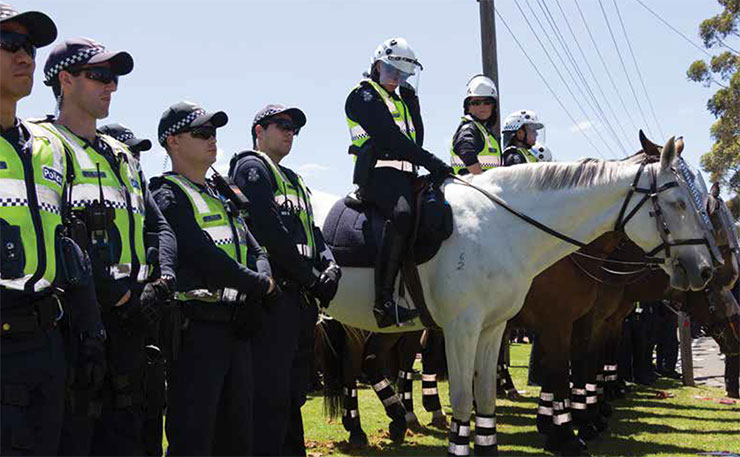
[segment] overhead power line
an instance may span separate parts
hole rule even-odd
[[[578,3],[578,0],[573,0],[576,6],[580,16],[589,36],[591,42],[594,48],[614,91],[616,94],[625,113],[627,118],[635,131],[636,132],[639,130],[633,119],[615,82],[611,75],[611,71],[604,58],[596,42],[586,19]]]
[[[538,75],[552,95],[571,121],[586,139],[593,149],[603,158],[606,158],[601,151],[596,146],[591,139],[569,111],[560,98],[550,85],[546,79],[520,42],[501,14],[498,9],[494,9],[496,14],[510,34],[517,45],[529,62],[532,67]]]
[[[665,140],[665,136],[661,125],[656,114],[649,94],[646,87],[644,79],[642,75],[630,41],[616,0],[613,0],[619,21],[633,61],[650,109],[653,118],[657,126],[662,140]]]
[[[636,0],[639,4],[665,25],[689,43],[707,56],[712,57],[712,54],[702,47],[696,43],[665,20],[658,14],[650,8],[641,0]]]
[[[599,5],[605,20],[611,38],[617,53],[620,64],[623,71],[629,87],[637,105],[638,109],[648,133],[652,136],[651,130],[646,118],[631,80],[630,74],[628,72],[615,37],[607,14],[603,6],[602,0],[598,0]]]

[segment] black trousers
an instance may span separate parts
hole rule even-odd
[[[391,220],[395,231],[405,239],[409,236],[413,226],[413,207],[414,203],[413,180],[412,174],[391,168],[375,168],[366,188],[362,189],[362,195],[377,206],[386,219]]]
[[[122,307],[113,309],[102,314],[102,319],[107,333],[106,348],[107,371],[99,399],[102,403],[102,411],[99,418],[93,418],[66,410],[59,450],[59,455],[85,455],[118,456],[143,455],[142,423],[143,419],[143,374],[146,362],[144,350],[147,327],[141,320],[132,315],[131,311],[137,306],[138,293],[134,292],[130,302]]]
[[[656,349],[656,355],[657,369],[664,373],[669,373],[675,371],[678,358],[679,347],[679,343],[677,335],[677,316],[669,310],[665,310],[657,315],[656,320],[659,324],[656,331],[658,339]]]
[[[301,306],[298,289],[292,287],[284,287],[283,292],[273,307],[264,314],[262,326],[252,338],[254,385],[253,430],[254,442],[253,451],[254,455],[285,455],[284,446],[291,418],[295,413],[295,408],[292,404],[293,396],[293,367],[299,341],[301,324]]]
[[[183,332],[181,349],[169,375],[166,431],[169,444],[167,455],[252,455],[252,381],[251,346],[249,341],[241,340],[234,335],[230,323],[198,321],[191,320]]]
[[[59,443],[64,407],[64,397],[66,377],[66,363],[62,338],[57,328],[50,328],[34,335],[2,337],[0,344],[2,352],[2,364],[0,373],[2,382],[2,402],[0,420],[0,452],[3,456],[20,455],[55,455]]]

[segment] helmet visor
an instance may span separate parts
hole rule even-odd
[[[422,67],[418,67],[414,71],[412,66],[403,65],[403,69],[393,64],[381,60],[379,63],[379,81],[380,85],[404,86],[410,87],[416,91],[419,85],[419,75]],[[405,71],[405,69],[413,70],[409,72]]]

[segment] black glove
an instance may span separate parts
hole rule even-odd
[[[274,287],[272,291],[264,294],[262,302],[265,309],[269,312],[277,303],[279,296],[283,293],[277,282],[273,280]]]
[[[105,334],[102,330],[93,334],[88,334],[82,335],[78,346],[77,361],[74,372],[72,383],[75,389],[80,390],[96,391],[101,388],[105,374],[106,369],[105,348]]]
[[[321,274],[319,278],[309,290],[312,296],[318,300],[320,308],[328,308],[329,304],[336,294],[341,276],[341,269],[337,264],[331,263]]]
[[[431,171],[431,180],[434,185],[439,186],[445,179],[454,175],[454,170],[452,167],[441,161],[438,161],[441,163]]]
[[[148,325],[154,325],[158,320],[160,316],[160,311],[161,303],[172,297],[174,286],[173,279],[166,275],[146,284],[140,296],[139,312]]]

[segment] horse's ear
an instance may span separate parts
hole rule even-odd
[[[714,182],[711,187],[710,191],[711,195],[715,198],[719,198],[720,194],[720,187],[719,182]]]
[[[664,171],[670,168],[677,157],[676,151],[675,138],[671,136],[663,148],[661,155],[661,167]]]
[[[684,143],[683,136],[681,136],[676,139],[676,154],[680,156],[683,150],[685,145]]]
[[[654,157],[660,156],[660,152],[657,146],[653,143],[645,136],[644,132],[640,128],[639,134],[639,138],[643,151],[649,156],[656,156]]]

